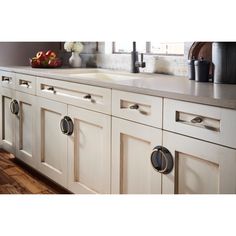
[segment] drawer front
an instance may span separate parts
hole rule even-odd
[[[162,98],[145,95],[133,93],[114,90],[112,92],[112,114],[115,116],[130,120],[155,127],[162,128]]]
[[[164,116],[163,125],[165,130],[167,130],[197,138],[215,143],[231,147],[236,149],[236,140],[233,136],[236,132],[236,111],[234,110],[227,109],[216,107],[198,104],[186,102],[178,101],[170,99],[164,99]]]
[[[34,95],[36,94],[36,78],[37,77],[23,74],[16,74],[15,78],[16,84],[15,86],[16,90],[27,93]]]
[[[111,114],[111,89],[102,88],[98,87],[68,82],[42,78],[37,78],[37,90],[36,88],[37,95],[54,100],[80,107],[96,111],[107,114]]]
[[[13,89],[15,89],[15,74],[11,72],[1,71],[0,72],[0,80],[2,87]]]

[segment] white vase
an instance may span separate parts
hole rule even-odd
[[[70,58],[69,57],[69,62],[70,66],[76,68],[81,67],[82,63],[81,57],[80,56],[78,52],[72,52],[72,54]]]

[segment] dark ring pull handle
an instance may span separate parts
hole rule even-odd
[[[63,134],[68,135],[72,135],[74,126],[73,123],[72,119],[70,117],[66,116],[64,117],[63,117],[60,123],[60,127]]]
[[[18,115],[19,111],[19,105],[17,101],[18,100],[12,100],[10,104],[10,110],[12,114]]]
[[[191,120],[191,123],[201,123],[203,120],[203,118],[199,116],[196,117]]]
[[[174,164],[173,158],[169,150],[166,148],[162,146],[156,146],[153,150],[151,154],[151,161],[153,168],[159,172],[159,173],[168,174],[172,171]]]
[[[133,109],[138,110],[139,109],[139,105],[137,104],[133,104],[135,105],[131,105],[130,104],[129,109]]]

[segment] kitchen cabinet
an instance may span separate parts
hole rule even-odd
[[[75,193],[110,193],[110,166],[111,162],[110,157],[111,153],[111,116],[68,105],[68,117],[73,121],[73,133],[68,136],[68,189]]]
[[[33,167],[35,166],[35,137],[34,139],[35,131],[35,96],[29,95],[23,94],[25,93],[15,92],[14,90],[1,87],[1,103],[0,107],[1,111],[1,142],[2,148],[6,150],[11,153],[24,162]]]
[[[67,188],[67,136],[62,133],[60,128],[60,124],[61,120],[67,113],[67,105],[65,104],[38,97],[37,99],[36,114],[36,138],[37,150],[36,148],[37,156],[37,161],[36,168],[42,173],[61,185]]]
[[[132,194],[185,194],[236,193],[236,142],[232,135],[236,132],[234,122],[236,115],[235,110],[155,96],[135,93],[71,82],[39,77],[17,73],[2,72],[0,74],[0,115],[0,129],[1,147],[54,181],[74,193],[85,194],[95,193]]]
[[[35,122],[36,118],[35,110],[36,102],[36,97],[31,95],[19,92],[16,91],[15,96],[16,101],[19,108],[19,110],[18,114],[15,114],[15,144],[16,150],[15,155],[21,160],[29,165],[33,167],[35,167],[36,161],[36,142],[35,138],[36,128]]]
[[[10,107],[13,99],[15,95],[15,91],[7,88],[2,87],[0,88],[1,92],[0,110],[1,134],[1,147],[5,150],[13,154],[15,154],[15,116],[11,111]]]
[[[110,193],[110,142],[111,118],[107,115],[91,111],[54,101],[38,97],[36,117],[37,115],[37,156],[37,169],[42,173],[61,185],[67,188],[74,193]],[[71,131],[67,132],[69,128]]]
[[[150,160],[150,156],[154,147],[162,144],[162,131],[159,129],[113,117],[112,120],[112,193],[119,194],[138,194],[161,193],[161,185],[162,175],[153,168]]]
[[[170,132],[164,131],[163,134],[163,146],[169,150],[174,160],[174,169],[168,174],[163,176],[162,189],[163,193],[195,194],[205,194],[228,193],[236,193],[236,150],[218,145],[199,140]]]

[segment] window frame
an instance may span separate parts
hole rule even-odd
[[[150,42],[146,42],[146,52],[142,53],[145,55],[164,56],[182,56],[180,57],[184,56],[184,51],[183,54],[173,54],[159,53],[155,53],[151,52],[151,42],[149,41]],[[115,51],[115,42],[112,42],[112,54],[130,54],[130,52],[119,52]]]

